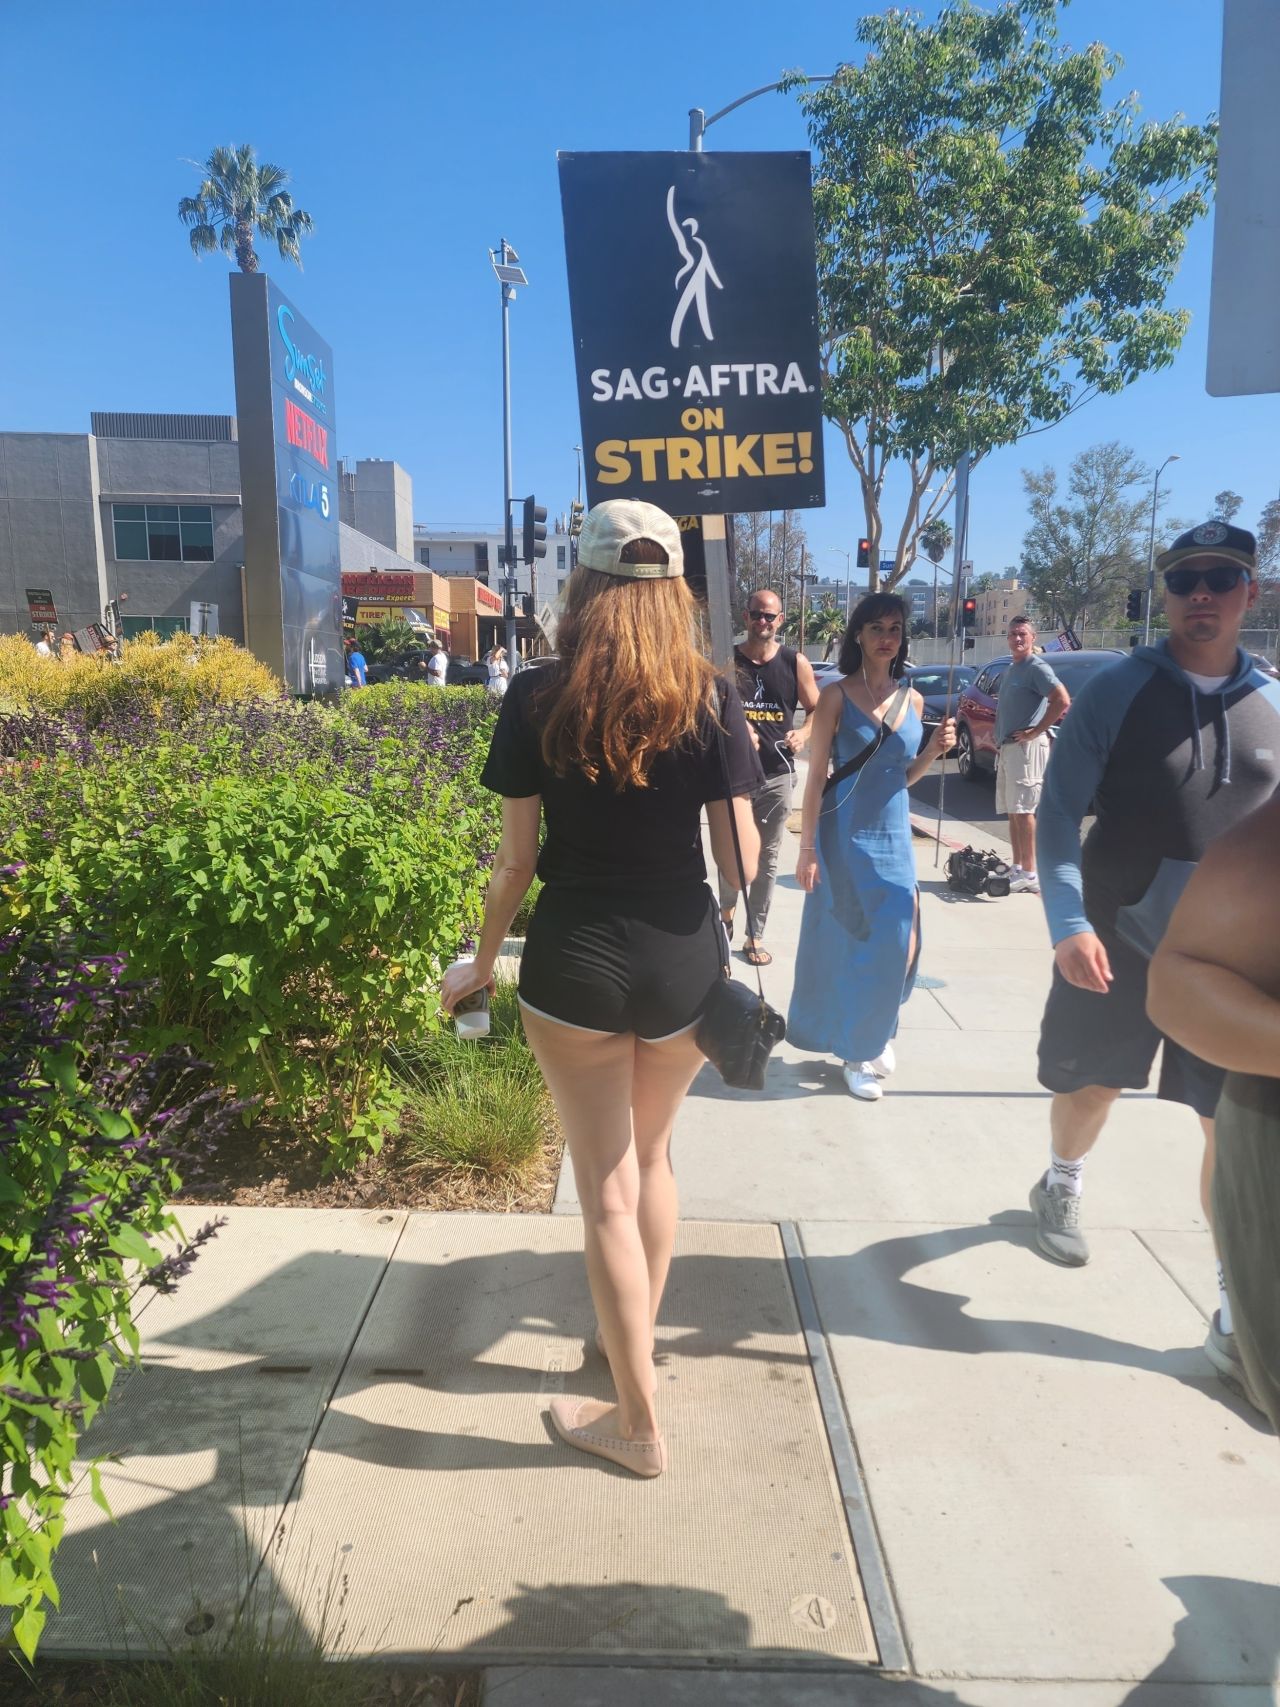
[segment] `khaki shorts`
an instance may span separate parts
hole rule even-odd
[[[1034,814],[1038,807],[1041,789],[1051,747],[1050,737],[1045,732],[1028,742],[1011,741],[1001,746],[999,752],[996,785],[996,811],[1001,814]]]

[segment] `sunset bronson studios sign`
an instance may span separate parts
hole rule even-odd
[[[293,693],[310,694],[340,691],[344,677],[335,404],[332,350],[266,275],[233,273],[230,278],[234,359],[245,544],[245,624],[248,647],[283,678]]]
[[[822,506],[825,500],[814,232],[808,153],[563,153],[559,158],[570,298],[589,502],[616,497],[643,498],[679,516]]]

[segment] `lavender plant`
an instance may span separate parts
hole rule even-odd
[[[46,1603],[58,1604],[53,1558],[63,1530],[65,1502],[78,1478],[77,1449],[82,1432],[107,1397],[118,1368],[136,1355],[135,1298],[138,1287],[171,1288],[218,1226],[212,1222],[186,1240],[166,1205],[181,1179],[199,1177],[200,1158],[235,1112],[211,1084],[208,1071],[183,1048],[148,1054],[135,1044],[148,993],[125,979],[122,954],[88,951],[53,920],[0,927],[0,1412],[0,1607],[9,1608],[12,1638],[30,1660],[46,1619]],[[13,863],[0,869],[0,896],[11,890],[24,872]],[[106,1508],[95,1467],[87,1466],[93,1497]],[[154,1242],[172,1234],[180,1241],[168,1254]]]

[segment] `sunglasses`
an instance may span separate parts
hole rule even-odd
[[[1243,577],[1246,581],[1250,579],[1248,571],[1237,565],[1217,565],[1206,568],[1172,568],[1164,572],[1163,577],[1167,591],[1179,597],[1189,596],[1202,581],[1212,594],[1224,594],[1234,589]]]
[[[781,612],[773,612],[749,606],[748,613],[749,617],[753,619],[767,622],[771,624],[781,620]]]

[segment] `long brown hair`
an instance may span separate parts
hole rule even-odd
[[[555,636],[561,664],[538,697],[543,713],[541,744],[545,763],[560,777],[577,768],[593,782],[607,775],[615,789],[646,786],[654,758],[692,736],[712,698],[713,672],[694,644],[696,605],[683,578],[637,579],[599,572],[579,565],[568,578]],[[624,546],[621,560],[635,562],[665,561],[666,555],[654,541],[641,539]]]

